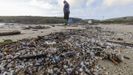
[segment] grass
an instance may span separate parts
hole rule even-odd
[[[3,42],[0,42],[0,47],[2,45],[6,45],[10,44],[15,43],[15,42],[9,39],[6,39],[8,40],[4,40]]]

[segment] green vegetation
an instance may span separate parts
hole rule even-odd
[[[32,16],[0,16],[0,22],[3,23],[15,23],[28,24],[55,24],[64,23],[64,21],[63,17],[46,17]],[[78,18],[72,18],[74,22],[77,22],[83,19]]]
[[[12,40],[8,39],[6,40],[5,40],[2,42],[0,42],[0,46],[3,45],[5,45],[9,44],[14,43]]]
[[[114,18],[101,21],[100,23],[109,24],[133,24],[133,17],[129,16],[131,17],[126,17]]]
[[[29,24],[57,24],[64,23],[65,22],[63,18],[64,17],[48,17],[34,16],[0,16],[0,22],[3,23],[14,23]],[[125,17],[115,18],[103,20],[88,19],[83,20],[79,18],[71,18],[73,22],[73,23],[77,23],[88,24],[88,21],[91,20],[92,22],[92,24],[100,24],[98,23],[105,24],[133,24],[133,16],[129,16],[131,17]]]
[[[128,17],[124,17],[114,18],[103,20],[87,19],[85,21],[84,19],[85,23],[89,23],[87,22],[91,20],[93,25],[94,24],[131,24],[132,26],[133,22],[133,17],[132,16]]]

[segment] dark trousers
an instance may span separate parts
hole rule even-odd
[[[64,13],[64,18],[68,23],[69,18],[69,14],[71,13],[68,12],[66,13]]]

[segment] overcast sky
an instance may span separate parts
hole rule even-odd
[[[71,9],[71,17],[89,18],[101,19],[106,18],[118,17],[125,16],[133,16],[133,0],[66,0],[70,3]],[[63,16],[63,0],[0,0],[0,16]]]

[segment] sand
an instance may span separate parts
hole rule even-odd
[[[124,56],[126,56],[130,58],[130,60],[126,59],[124,59],[123,63],[119,64],[120,65],[115,65],[111,62],[107,61],[103,61],[105,60],[99,62],[99,64],[105,67],[109,74],[110,75],[133,75],[133,49],[123,49],[121,54]],[[112,37],[116,38],[122,38],[124,42],[128,42],[133,43],[133,28],[132,30],[133,26],[133,25],[98,25],[101,27],[105,29],[105,30],[112,31],[119,33],[119,34]]]
[[[47,35],[51,33],[60,32],[65,30],[66,29],[83,29],[81,28],[83,27],[79,26],[74,27],[70,26],[65,27],[67,26],[58,26],[52,27],[52,25],[41,25],[44,26],[48,26],[51,28],[47,29],[39,29],[37,30],[33,29],[27,30],[23,30],[23,27],[32,26],[38,26],[36,25],[21,25],[23,24],[19,25],[16,24],[11,26],[6,26],[0,27],[0,32],[12,31],[17,30],[21,31],[22,34],[18,35],[4,36],[0,36],[0,41],[7,40],[5,39],[10,39],[14,41],[20,40],[26,38],[34,38],[38,36],[42,36]]]
[[[129,34],[129,32],[133,33],[133,25],[129,25],[119,24],[112,24],[108,25],[97,25],[107,30],[118,32],[128,32]]]

